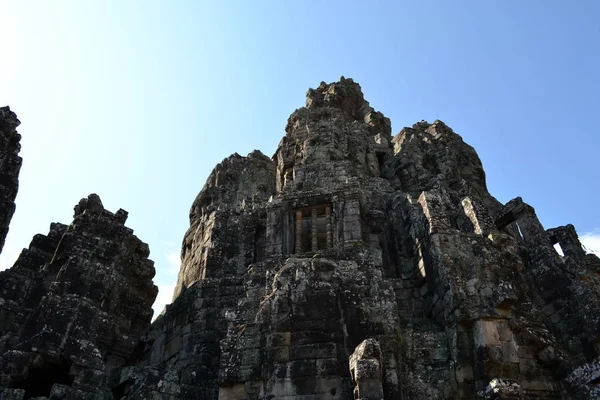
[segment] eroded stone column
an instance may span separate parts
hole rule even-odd
[[[374,339],[366,339],[358,345],[349,359],[349,367],[351,375],[355,385],[353,394],[355,400],[379,400],[383,399],[382,371],[381,354],[381,349],[379,343]]]
[[[302,211],[297,211],[296,214],[296,244],[295,253],[299,255],[302,251]]]
[[[317,250],[318,243],[317,236],[317,209],[313,207],[311,210],[311,240],[312,238],[311,249],[314,252],[318,251]]]
[[[331,222],[331,207],[327,206],[326,209],[326,248],[331,250],[332,246],[332,234],[331,227],[332,229]]]

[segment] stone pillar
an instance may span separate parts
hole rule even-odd
[[[316,253],[318,245],[317,234],[317,209],[313,207],[311,210],[311,240],[312,238],[311,249],[312,251]]]
[[[302,251],[302,211],[297,211],[296,214],[296,242],[295,253],[299,255]]]
[[[332,230],[331,211],[331,207],[327,205],[326,210],[326,245],[327,249],[331,249],[332,247]]]

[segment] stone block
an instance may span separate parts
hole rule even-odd
[[[499,362],[486,362],[484,366],[484,372],[485,376],[510,380],[517,381],[519,377],[519,364]]]
[[[331,359],[320,359],[316,360],[317,374],[322,376],[331,375],[339,375],[343,372],[340,371],[340,365],[337,359],[333,358]]]
[[[291,334],[290,344],[295,345],[314,344],[331,342],[335,332],[329,332],[318,330],[312,330],[306,331],[296,331]]]
[[[520,358],[530,359],[534,358],[534,354],[532,349],[530,347],[526,346],[518,346],[518,349],[517,354],[519,357]]]
[[[503,352],[501,347],[499,346],[487,346],[486,345],[485,350],[486,359],[489,360],[496,362],[503,362],[504,358],[503,357]]]
[[[504,362],[513,363],[518,363],[519,361],[518,351],[516,343],[513,341],[509,341],[511,342],[502,342],[502,358]]]
[[[473,339],[476,345],[479,346],[500,345],[500,336],[497,329],[497,325],[496,321],[490,320],[479,320],[474,322],[473,327]]]
[[[240,383],[232,386],[220,387],[219,388],[218,400],[242,400],[247,399],[248,395],[244,383]]]
[[[317,372],[316,361],[311,359],[312,360],[301,360],[291,361],[289,364],[289,376],[293,378],[297,377],[312,376],[316,376]]]
[[[503,320],[499,321],[496,326],[500,340],[506,342],[513,341],[513,335],[509,325],[507,321]]]
[[[266,359],[271,363],[279,363],[288,362],[290,359],[290,348],[287,346],[280,347],[273,347],[266,349]]]
[[[288,346],[291,344],[291,340],[292,332],[275,332],[267,335],[267,347],[273,347]]]
[[[455,373],[455,375],[457,382],[462,383],[466,381],[468,382],[472,382],[473,380],[473,371],[472,366],[468,365],[457,366]]]
[[[560,390],[560,385],[558,382],[554,382],[543,380],[524,380],[520,383],[524,390],[551,392]]]
[[[449,352],[447,348],[445,347],[439,347],[432,350],[432,358],[435,360],[448,360],[449,358]]]
[[[335,343],[321,343],[317,344],[296,345],[290,347],[290,360],[313,359],[322,359],[335,358],[337,353],[336,347]]]

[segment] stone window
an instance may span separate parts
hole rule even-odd
[[[328,204],[322,204],[296,209],[295,214],[295,254],[310,252],[315,252],[319,250],[328,249],[332,247],[331,223],[331,206]]]
[[[553,246],[557,253],[562,257],[566,256],[565,255],[559,242],[557,240],[557,242],[553,244]]]

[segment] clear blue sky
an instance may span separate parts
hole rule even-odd
[[[73,206],[88,193],[98,193],[109,210],[126,209],[130,214],[128,225],[149,245],[157,270],[156,282],[162,289],[160,303],[171,296],[180,244],[188,225],[188,209],[214,165],[235,151],[244,155],[256,148],[271,156],[283,133],[288,114],[303,105],[306,89],[347,76],[359,82],[372,106],[392,119],[393,133],[420,120],[442,119],[478,151],[487,173],[489,190],[503,203],[518,195],[534,206],[546,228],[573,223],[589,245],[600,242],[600,218],[598,177],[600,97],[600,1],[517,0],[352,2],[348,1],[108,1],[0,0],[0,34],[2,45],[0,68],[0,105],[10,105],[21,120],[23,166],[17,204],[0,267],[7,268],[36,233],[47,233],[51,221],[71,222]]]

